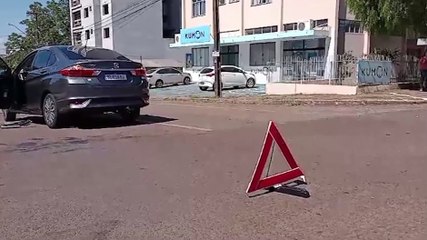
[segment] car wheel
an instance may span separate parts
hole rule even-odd
[[[121,112],[120,110],[120,114],[122,118],[125,122],[135,122],[140,116],[140,108],[138,107],[129,107],[125,109],[124,108]]]
[[[186,85],[190,84],[191,80],[189,77],[185,77],[183,81],[183,84]]]
[[[246,87],[248,88],[252,88],[255,87],[255,80],[253,78],[249,78],[246,83]]]
[[[43,116],[45,123],[49,128],[53,129],[58,128],[62,126],[61,117],[58,110],[57,103],[55,97],[51,94],[47,94],[44,99],[42,108]]]
[[[8,109],[3,109],[2,112],[3,117],[5,122],[17,121],[16,120],[16,116],[18,115],[14,112],[12,112]]]
[[[158,88],[164,87],[163,86],[164,84],[162,80],[157,80],[155,83],[155,87]]]
[[[207,91],[208,89],[208,87],[199,87],[201,91]]]

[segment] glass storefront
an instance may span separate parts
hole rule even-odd
[[[307,60],[311,58],[324,57],[325,55],[325,50],[326,38],[321,38],[319,39],[297,40],[283,42],[283,55],[285,59],[289,58],[293,58],[298,59]]]

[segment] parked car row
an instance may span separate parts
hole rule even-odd
[[[27,55],[13,71],[0,57],[0,107],[6,121],[15,121],[18,113],[42,115],[47,127],[56,128],[62,126],[65,120],[70,119],[70,115],[77,114],[87,114],[113,112],[120,114],[125,121],[135,121],[140,115],[140,109],[149,105],[149,86],[160,88],[164,86],[182,84],[187,85],[192,82],[191,75],[171,67],[154,69],[147,72],[141,63],[134,62],[119,53],[108,49],[77,46],[47,46],[36,50]],[[255,75],[235,66],[226,65],[221,67],[222,88],[241,87],[253,88],[256,84]],[[207,67],[200,70],[198,87],[203,91],[214,88],[214,67]]]
[[[147,77],[151,88],[152,87],[160,88],[166,86],[177,85],[182,84],[187,85],[192,82],[192,78],[190,74],[181,71],[175,68],[156,68],[158,69],[149,70],[147,73]],[[223,65],[221,68],[221,73],[222,87],[225,88],[231,88],[229,87],[237,88],[241,87],[252,88],[256,86],[256,78],[254,74],[246,71],[238,67],[229,65]],[[207,67],[200,70],[199,77],[198,85],[201,91],[206,91],[210,89],[214,90],[215,86],[214,85],[215,80],[214,75],[214,67]]]
[[[17,113],[21,113],[42,115],[47,126],[54,128],[61,126],[70,114],[81,113],[115,112],[120,114],[125,121],[134,121],[139,117],[141,108],[149,105],[149,91],[145,68],[139,63],[134,62],[114,51],[100,48],[79,47],[71,46],[50,46],[38,49],[32,52],[12,71],[1,58],[0,63],[0,107],[6,121],[15,121]]]

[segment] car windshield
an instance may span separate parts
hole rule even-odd
[[[213,71],[213,69],[211,68],[205,68],[201,70],[200,73],[203,74],[209,73]]]
[[[65,54],[68,59],[73,60],[82,60],[86,59],[107,60],[129,60],[129,59],[122,55],[114,51],[108,49],[96,48],[85,47],[75,46],[72,46],[68,47],[62,47],[60,48],[61,52]]]

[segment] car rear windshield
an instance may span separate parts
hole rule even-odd
[[[205,68],[201,70],[200,73],[203,74],[209,73],[213,71],[213,69],[211,68]]]
[[[64,53],[65,56],[71,60],[82,60],[86,59],[103,60],[129,60],[129,59],[122,55],[114,51],[107,49],[100,48],[96,48],[69,46],[71,47],[61,47],[60,49],[62,53]]]

